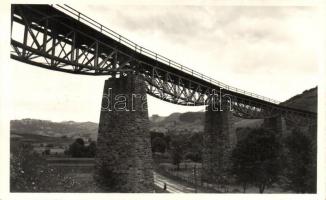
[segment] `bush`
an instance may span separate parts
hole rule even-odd
[[[23,143],[19,143],[17,144],[11,144],[10,165],[10,191],[13,192],[61,192],[68,191],[78,183],[71,178],[73,177],[66,176],[59,170],[55,168],[48,167],[46,161],[36,153],[33,150],[31,145]]]

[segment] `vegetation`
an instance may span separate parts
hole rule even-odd
[[[152,152],[157,152],[164,153],[169,149],[170,143],[170,136],[165,135],[162,133],[152,131],[151,133],[150,131],[151,142]]]
[[[68,151],[64,153],[68,154],[66,155],[70,155],[73,157],[95,157],[96,151],[96,144],[93,140],[88,146],[85,146],[85,143],[83,139],[81,138],[77,138],[69,147]]]
[[[187,113],[182,113],[179,117],[180,121],[185,122],[192,123],[196,121],[196,120],[200,120],[200,122],[203,122],[204,120],[204,114],[201,112],[185,112]]]
[[[60,192],[69,191],[78,184],[72,177],[64,175],[60,170],[52,167],[48,167],[46,161],[39,155],[32,151],[32,147],[30,144],[22,143],[17,143],[15,144],[11,144],[10,163],[10,192]]]
[[[202,133],[180,134],[174,134],[170,132],[166,134],[154,132],[151,132],[151,136],[152,150],[153,153],[157,152],[162,153],[168,152],[171,158],[172,163],[177,166],[184,160],[189,160],[195,162],[201,162],[201,155],[203,146]]]
[[[243,191],[245,192],[248,185],[250,184],[258,187],[260,193],[263,193],[266,187],[274,183],[278,180],[278,176],[280,171],[280,155],[279,151],[280,147],[279,139],[272,132],[265,129],[260,128],[258,129],[253,129],[244,140],[239,141],[235,149],[233,150],[232,155],[233,166],[231,171],[235,176],[237,182],[243,186]]]
[[[191,134],[186,140],[186,150],[185,159],[188,159],[194,162],[201,162],[202,160],[203,139],[203,133],[193,133],[195,134]]]
[[[284,102],[281,103],[282,105],[291,107],[299,109],[306,110],[314,112],[317,112],[317,102],[318,96],[317,98],[318,88],[316,85],[316,87],[306,90],[300,94],[294,96]]]
[[[164,139],[160,137],[155,137],[152,141],[152,151],[153,153],[156,152],[164,153],[165,152],[167,147],[166,143]]]
[[[312,139],[299,130],[294,129],[291,135],[288,136],[285,140],[286,148],[288,149],[288,153],[285,171],[284,175],[286,179],[286,188],[293,191],[297,193],[316,193],[316,164],[314,161],[314,157],[316,156],[316,152],[314,152],[313,143]]]
[[[182,160],[184,152],[184,147],[183,149],[184,143],[184,141],[179,137],[174,137],[176,138],[172,138],[171,145],[171,151],[172,163],[177,166],[178,171],[180,168],[180,164]]]

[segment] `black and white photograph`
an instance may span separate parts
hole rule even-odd
[[[60,4],[32,3],[8,3],[5,21],[9,32],[4,34],[6,44],[2,44],[1,51],[4,56],[1,77],[3,85],[1,93],[1,122],[5,157],[1,171],[7,177],[2,191],[6,193],[1,199],[10,199],[11,195],[22,195],[45,194],[50,197],[59,193],[64,196],[57,199],[71,199],[65,196],[74,193],[82,196],[88,194],[118,195],[142,193],[152,194],[151,199],[166,193],[190,193],[194,199],[199,194],[209,194],[211,198],[218,198],[226,194],[247,198],[254,193],[260,199],[270,195],[308,195],[309,199],[325,199],[325,138],[325,80],[325,4],[320,1],[285,1],[276,3],[271,1],[255,1],[246,4],[227,1],[152,1],[134,2],[128,1],[88,2],[68,1]],[[166,197],[177,199],[177,195]]]

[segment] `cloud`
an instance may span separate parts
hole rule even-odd
[[[260,77],[268,75],[274,77],[291,77],[294,73],[298,74],[298,83],[302,73],[309,77],[317,75],[317,67],[316,48],[319,42],[316,34],[319,29],[317,8],[308,6],[100,6],[96,6],[89,9],[97,12],[101,11],[109,14],[102,15],[113,29],[125,35],[140,44],[178,62],[226,83],[240,87],[247,84],[241,84],[237,81],[232,80],[232,74],[243,75],[241,82],[252,82],[245,78],[250,74],[251,79],[261,80]],[[258,91],[258,85],[248,85],[245,89],[251,91]],[[273,87],[278,88],[287,87],[280,83],[274,83]],[[307,89],[302,85],[302,90]],[[312,85],[318,83],[314,81]]]

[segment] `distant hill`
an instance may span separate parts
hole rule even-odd
[[[184,113],[173,113],[166,117],[161,117],[156,114],[155,118],[160,120],[154,120],[150,118],[152,123],[151,124],[151,130],[153,131],[167,133],[170,129],[177,133],[202,132],[204,129],[204,122],[205,116],[204,112],[188,112]],[[317,112],[317,87],[310,89],[305,91],[295,96],[280,104],[282,105],[294,108],[311,111],[313,112]],[[240,119],[235,122],[235,128],[243,128],[250,127],[248,128],[259,127],[263,123],[263,119],[253,119],[255,120],[247,119]]]
[[[97,135],[98,125],[97,123],[89,122],[75,122],[71,121],[59,122],[54,122],[46,120],[30,119],[24,119],[20,120],[11,120],[10,124],[10,128],[11,132],[21,136],[23,134],[30,134],[46,136],[53,137],[58,137],[77,138],[79,137],[96,139]]]
[[[61,137],[54,137],[41,135],[25,133],[19,133],[11,132],[11,140],[12,142],[17,141],[21,141],[35,143],[42,143],[53,144],[57,146],[63,145],[67,146],[72,143],[73,143],[74,139],[73,138]]]
[[[34,119],[24,119],[20,120],[12,120],[10,123],[12,137],[21,137],[25,134],[30,134],[54,137],[59,137],[76,138],[80,137],[87,138],[92,138],[92,140],[96,140],[98,129],[98,124],[91,122],[76,122],[72,121],[56,122]],[[204,112],[188,112],[184,113],[173,113],[165,117],[157,115],[154,115],[149,118],[151,123],[150,126],[150,130],[163,133],[172,132],[179,134],[183,134],[203,132],[204,130],[204,124],[205,116]],[[317,112],[317,86],[293,97],[280,104],[290,107]],[[235,123],[235,128],[254,127],[260,126],[263,120],[258,119],[256,120],[241,119]]]
[[[317,102],[318,98],[317,93],[318,88],[316,87],[311,89],[303,91],[302,93],[295,96],[280,104],[282,105],[290,107],[308,111],[317,112]]]
[[[166,133],[170,131],[172,131],[176,133],[184,134],[191,133],[202,132],[204,128],[203,123],[204,125],[204,117],[205,117],[203,112],[188,112],[184,113],[173,113],[170,115],[166,117],[160,117],[160,120],[153,120],[153,117],[150,117],[151,122],[151,126],[150,130],[152,131]],[[154,119],[158,118],[156,115]]]

